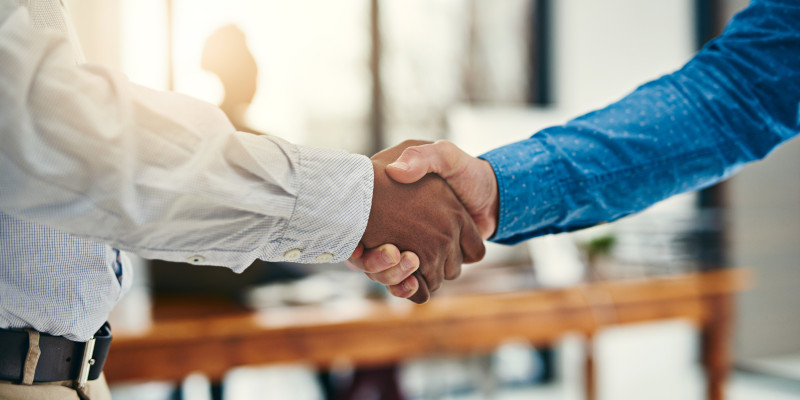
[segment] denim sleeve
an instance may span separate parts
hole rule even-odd
[[[500,243],[514,243],[536,236],[575,230],[613,220],[638,211],[675,194],[703,188],[726,178],[749,162],[763,158],[783,142],[797,135],[800,124],[800,2],[756,0],[730,22],[722,35],[711,42],[680,70],[643,85],[627,96],[603,109],[586,114],[563,125],[545,129],[522,141],[498,148],[480,156],[491,164],[497,177],[500,204],[498,228],[491,240]]]

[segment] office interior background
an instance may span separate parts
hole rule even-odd
[[[220,105],[226,95],[221,71],[246,65],[225,41],[242,35],[257,70],[234,75],[255,75],[246,85],[254,89],[251,103],[234,108],[241,126],[302,144],[342,149],[367,155],[406,139],[449,139],[473,155],[526,137],[541,129],[610,103],[649,80],[679,68],[739,10],[747,5],[747,0],[337,0],[229,0],[225,1],[169,0],[67,0],[88,60],[124,72],[133,82],[156,89],[173,90]],[[732,399],[800,399],[800,289],[800,179],[800,141],[795,140],[778,149],[767,160],[747,167],[732,179],[707,191],[677,196],[640,215],[590,230],[514,246],[490,246],[485,263],[532,263],[542,286],[561,286],[582,281],[591,272],[621,278],[696,271],[708,263],[751,270],[752,287],[738,296],[734,341],[734,372],[728,387]],[[400,382],[409,399],[580,399],[580,368],[574,352],[583,345],[580,337],[567,337],[545,353],[513,340],[491,353],[409,360],[400,366]],[[700,399],[703,393],[696,330],[690,325],[679,320],[612,328],[597,338],[598,399]],[[324,399],[324,393],[313,368],[302,363],[276,366],[251,366],[231,371],[223,386],[225,399]],[[137,269],[137,283],[113,316],[120,326],[147,327],[154,295],[209,290],[186,266],[158,266],[142,260]],[[211,383],[201,375],[191,375],[181,383],[147,382],[112,385],[115,399],[211,398]],[[231,277],[227,289],[247,291],[239,300],[252,308],[285,307],[286,300],[249,280],[243,287]],[[587,242],[611,236],[615,242],[600,271],[585,268]],[[338,296],[331,284],[295,285],[294,301],[323,302]],[[282,266],[298,277],[321,280],[319,274],[359,276],[342,266]],[[349,290],[380,291],[365,282],[342,286]],[[696,239],[693,246],[684,245],[686,236]],[[553,379],[542,379],[544,367]],[[561,270],[545,264],[571,266]]]

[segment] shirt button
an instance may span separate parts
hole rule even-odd
[[[188,258],[188,262],[191,264],[199,264],[204,262],[205,260],[205,258],[201,255],[193,255]]]
[[[299,249],[293,249],[284,253],[284,258],[289,261],[298,259],[302,255],[302,251]]]
[[[317,262],[322,263],[329,263],[333,258],[333,254],[326,252],[321,254],[316,257]]]

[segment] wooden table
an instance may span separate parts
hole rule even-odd
[[[221,309],[202,304],[191,307],[156,308],[154,325],[144,335],[117,331],[104,371],[111,383],[136,380],[180,380],[190,373],[199,371],[218,381],[230,369],[237,366],[300,361],[325,366],[344,358],[359,366],[375,366],[392,364],[409,358],[445,354],[489,352],[509,338],[527,339],[535,344],[551,344],[569,332],[580,332],[591,338],[606,326],[677,318],[687,320],[698,326],[704,338],[704,360],[708,381],[708,400],[724,399],[723,389],[730,363],[731,331],[734,312],[734,294],[747,286],[749,274],[741,269],[723,269],[711,272],[592,283],[561,289],[522,290],[502,293],[462,294],[438,297],[427,304],[418,306],[405,302],[366,301],[337,307],[298,307],[261,312]],[[587,398],[594,399],[594,362],[590,351],[586,358],[587,377],[586,388]]]

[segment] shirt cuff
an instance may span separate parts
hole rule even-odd
[[[478,157],[490,163],[494,171],[498,186],[499,208],[497,228],[490,241],[505,244],[514,244],[529,238],[557,232],[553,225],[563,212],[561,186],[558,181],[551,153],[546,151],[544,146],[539,140],[530,139],[500,147]]]
[[[298,191],[293,212],[281,238],[278,242],[278,252],[283,255],[284,261],[304,263],[325,263],[340,262],[349,258],[362,237],[368,221],[371,207],[374,179],[372,163],[367,157],[334,150],[303,146],[295,146],[298,152],[296,177],[298,181]]]

